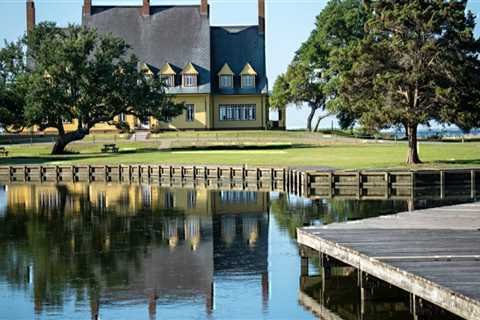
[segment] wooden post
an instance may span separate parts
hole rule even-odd
[[[204,177],[205,183],[207,183],[209,175],[209,169],[206,165],[204,168]]]
[[[158,165],[158,174],[159,182],[161,182],[162,174],[163,173],[162,170],[162,166],[160,165]]]
[[[230,181],[231,180],[233,180],[234,172],[233,171],[233,167],[230,167],[229,172]]]
[[[261,177],[261,170],[258,168],[256,168],[256,177],[257,181],[260,181]]]
[[[120,183],[123,179],[122,178],[122,165],[120,165],[122,164],[118,165],[118,180]]]
[[[220,180],[221,178],[221,171],[220,167],[217,167],[217,179]]]
[[[418,319],[417,314],[416,300],[417,300],[415,295],[411,293],[410,294],[410,312],[413,316],[413,318],[414,320]]]
[[[275,169],[273,168],[271,168],[270,179],[271,177],[271,190],[273,191],[275,187]]]
[[[309,260],[307,256],[302,256],[301,259],[301,276],[308,276],[309,274]]]
[[[193,180],[195,184],[196,177],[196,173],[197,175],[196,170],[196,166],[193,166],[192,169]]]
[[[39,178],[42,183],[43,180],[43,168],[40,164],[39,169]]]
[[[89,182],[92,181],[92,176],[91,167],[92,166],[88,165],[88,180]]]
[[[442,169],[440,172],[440,198],[443,199],[445,198],[445,173]]]
[[[57,182],[60,181],[60,172],[59,167],[57,164],[55,167],[56,180]]]
[[[391,194],[390,183],[390,174],[391,173],[387,172],[385,174],[385,186],[386,190],[385,191],[385,195],[386,199],[389,199]]]
[[[244,181],[246,178],[246,170],[245,165],[242,165],[242,180]]]
[[[9,166],[9,181],[12,182],[13,180],[13,170],[12,166]]]
[[[471,198],[476,198],[476,174],[475,170],[471,170]]]
[[[329,180],[330,198],[333,198],[335,195],[335,177],[333,173],[331,172],[329,172]]]
[[[24,166],[24,181],[25,183],[28,179],[27,180],[28,172],[27,166]]]
[[[106,165],[104,167],[104,176],[105,182],[108,182],[109,173],[108,170],[109,167]]]
[[[141,182],[142,176],[142,169],[141,165],[138,165],[138,169],[137,167],[138,173],[138,177],[139,181],[137,182]]]
[[[413,171],[411,173],[411,200],[413,200],[415,196],[416,178],[416,173],[417,172]]]
[[[151,175],[151,166],[149,165],[147,165],[147,178],[150,183]]]
[[[170,165],[169,168],[169,177],[171,181],[173,177],[173,166]]]
[[[76,170],[74,165],[71,166],[72,182],[75,182],[76,180],[76,174],[75,170]]]
[[[284,167],[282,170],[282,175],[283,177],[282,182],[283,188],[282,188],[283,190],[282,191],[286,192],[286,176],[287,178],[286,170]]]
[[[365,312],[365,290],[364,285],[363,272],[360,270],[358,270],[358,281],[360,292],[360,301],[361,305],[360,306],[361,317],[363,320],[363,315]]]
[[[132,166],[130,165],[128,165],[129,180],[130,183],[132,180]]]
[[[362,176],[361,172],[357,172],[357,198],[359,199],[363,196],[362,183]]]

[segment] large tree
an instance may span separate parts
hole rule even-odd
[[[25,101],[24,99],[25,95],[22,86],[19,86],[19,79],[25,75],[25,66],[24,55],[20,41],[15,43],[5,43],[4,47],[0,49],[0,127],[8,131],[17,131],[22,129],[24,124],[23,109]]]
[[[52,152],[54,154],[63,153],[69,143],[84,138],[96,124],[104,122],[113,124],[119,114],[131,114],[141,118],[152,116],[160,120],[165,120],[182,112],[182,106],[174,104],[165,93],[162,80],[148,75],[141,70],[136,57],[128,53],[129,46],[123,40],[107,35],[100,35],[93,29],[71,25],[63,30],[52,23],[42,23],[28,33],[25,40],[29,60],[32,67],[23,83],[28,88],[24,113],[29,127],[34,125],[40,130],[53,127],[59,131]],[[69,132],[65,128],[65,123],[75,123],[75,130]]]
[[[300,107],[306,104],[311,109],[307,118],[307,130],[312,131],[316,131],[318,127],[319,121],[317,121],[317,125],[313,128],[313,120],[317,110],[321,110],[325,108],[325,104],[327,97],[324,91],[325,82],[311,64],[298,58],[293,61],[288,68],[286,73],[279,76],[274,84],[273,93],[270,99],[271,105],[276,108],[284,108],[289,104],[294,104]],[[323,115],[320,119],[327,115]]]
[[[341,76],[339,96],[344,103],[363,125],[377,129],[401,125],[405,128],[408,139],[408,154],[406,162],[412,164],[420,162],[417,147],[417,127],[422,124],[428,125],[432,121],[448,124],[456,124],[465,130],[480,125],[480,64],[478,54],[480,50],[480,42],[474,38],[475,19],[471,12],[466,11],[467,1],[423,0],[379,0],[366,4],[373,14],[366,25],[367,34],[359,44],[344,57],[348,61],[353,61],[352,68]]]
[[[274,85],[271,101],[272,107],[283,108],[288,104],[294,104],[298,106],[306,105],[311,109],[307,119],[307,130],[317,129],[320,121],[333,112],[337,113],[347,126],[354,120],[347,114],[348,110],[341,108],[340,104],[336,102],[337,80],[339,72],[350,67],[343,59],[338,59],[339,54],[364,37],[363,26],[367,18],[367,12],[360,0],[330,0],[322,11],[317,17],[315,28],[307,40],[301,46],[295,55],[285,74],[280,75]],[[312,122],[318,110],[325,110],[329,111],[318,117],[315,127]]]

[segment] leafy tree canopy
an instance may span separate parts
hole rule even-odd
[[[364,7],[359,0],[331,0],[317,17],[316,26],[307,40],[296,53],[285,74],[280,75],[275,83],[271,100],[271,105],[278,108],[283,108],[290,103],[299,106],[307,104],[310,109],[310,113],[307,120],[307,129],[312,130],[312,121],[317,111],[327,109],[341,114],[346,126],[350,126],[353,118],[345,113],[346,108],[340,108],[339,104],[335,103],[337,78],[340,71],[346,68],[345,61],[337,58],[341,52],[363,37],[363,25],[366,21],[367,13]],[[328,113],[318,118],[314,131],[318,128],[320,120],[331,114]]]
[[[21,78],[25,72],[24,54],[23,53],[21,43],[17,42],[18,43],[5,43],[4,47],[0,49],[0,127],[8,131],[17,131],[22,129],[24,124],[23,107],[25,102],[24,97],[25,95],[21,88],[18,84],[17,79]]]
[[[25,76],[18,79],[18,85],[22,87],[25,94],[24,116],[26,125],[35,126],[40,130],[52,128],[58,129],[58,137],[51,153],[62,153],[69,142],[84,138],[96,124],[104,122],[114,124],[117,116],[121,114],[130,114],[140,118],[151,116],[164,121],[181,113],[184,107],[174,104],[165,93],[162,80],[148,75],[138,68],[139,62],[136,57],[128,53],[129,46],[121,39],[106,35],[100,35],[93,29],[72,25],[64,29],[58,27],[53,23],[41,23],[23,39],[27,49],[28,70]],[[69,131],[65,129],[65,123],[75,123],[75,131]]]
[[[381,0],[367,3],[372,14],[366,25],[367,34],[353,49],[343,53],[344,61],[353,61],[351,69],[343,73],[339,82],[339,99],[359,120],[365,126],[378,129],[401,125],[406,129],[409,142],[409,150],[406,163],[416,163],[420,162],[417,150],[417,129],[420,124],[427,124],[433,120],[447,124],[456,124],[465,130],[480,125],[480,64],[478,55],[480,48],[480,43],[474,36],[475,19],[472,13],[466,11],[467,1],[423,0]]]

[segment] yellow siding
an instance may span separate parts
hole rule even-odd
[[[178,103],[193,104],[195,113],[194,117],[194,121],[190,122],[186,122],[186,114],[185,112],[178,116],[174,118],[171,122],[167,123],[159,123],[160,128],[165,129],[209,129],[210,127],[210,119],[209,115],[210,109],[210,100],[211,100],[209,95],[177,95],[173,100]]]
[[[174,97],[174,101],[194,105],[194,121],[186,121],[186,112],[174,118],[170,123],[158,122],[155,118],[150,118],[150,128],[159,126],[161,129],[170,130],[197,130],[220,129],[252,129],[265,128],[267,120],[266,117],[266,95],[220,95],[198,94],[185,95],[179,94]],[[219,104],[256,104],[256,120],[252,121],[220,121]],[[141,129],[140,122],[136,117],[127,114],[126,121],[132,130]],[[93,132],[98,131],[117,131],[116,127],[103,123],[98,123],[92,130]],[[77,121],[75,120],[71,123],[63,125],[67,131],[71,131],[76,130],[77,125]],[[48,134],[52,134],[58,131],[53,128],[48,128],[44,132]],[[23,131],[27,133],[32,131],[32,128],[28,128]],[[38,132],[37,127],[33,127],[33,132]],[[143,127],[143,129],[150,129],[147,127]]]
[[[214,96],[214,110],[213,114],[214,122],[214,128],[217,129],[242,128],[264,128],[266,123],[265,116],[266,118],[265,109],[266,97],[263,95],[235,96],[231,96],[223,95],[221,96]],[[256,120],[252,121],[221,121],[220,119],[219,104],[256,104]]]

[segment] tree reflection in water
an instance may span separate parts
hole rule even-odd
[[[381,201],[307,200],[282,194],[233,191],[215,191],[204,189],[167,189],[157,185],[98,183],[44,184],[12,184],[0,187],[0,304],[2,308],[12,301],[5,297],[17,292],[26,293],[25,297],[14,300],[26,308],[23,314],[58,315],[62,318],[85,318],[88,314],[94,319],[111,310],[141,310],[153,320],[161,311],[163,317],[193,317],[202,312],[205,317],[214,312],[219,319],[231,317],[230,310],[235,310],[240,318],[276,318],[288,311],[294,318],[311,318],[312,314],[302,309],[294,298],[288,301],[271,297],[269,258],[277,261],[289,258],[299,259],[295,248],[285,247],[286,257],[269,252],[270,217],[275,219],[275,228],[280,227],[280,236],[294,243],[296,227],[356,219],[406,210],[406,201]],[[295,270],[283,269],[281,276],[296,295],[299,274]],[[183,308],[188,313],[179,315],[176,308]],[[271,245],[277,245],[279,239],[274,237]],[[217,306],[214,299],[219,299],[223,305]]]

